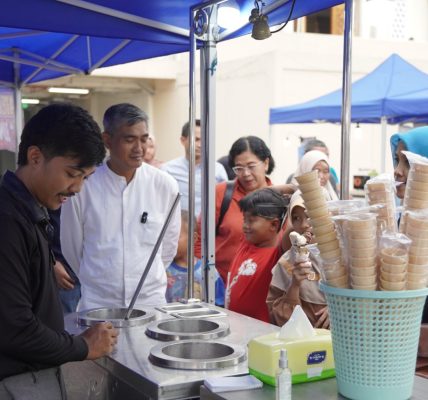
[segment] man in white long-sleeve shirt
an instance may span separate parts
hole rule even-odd
[[[177,182],[166,173],[143,162],[143,157],[148,136],[147,115],[138,107],[125,103],[112,106],[104,113],[104,142],[110,153],[110,157],[90,178],[80,193],[63,205],[61,217],[61,241],[63,253],[69,264],[78,275],[82,285],[82,294],[79,309],[98,307],[124,307],[128,306],[152,251],[178,190]],[[174,214],[137,301],[136,306],[165,304],[166,278],[166,268],[175,257],[180,229],[180,208]]]
[[[188,210],[189,193],[189,170],[190,148],[190,142],[189,138],[190,130],[190,125],[188,121],[182,128],[180,141],[184,148],[185,152],[185,156],[174,159],[162,164],[161,169],[173,176],[178,183],[181,195],[181,208],[184,210]],[[201,195],[202,185],[201,176],[202,172],[201,159],[201,133],[200,120],[196,118],[195,125],[195,208],[195,216],[199,216],[201,209]],[[227,174],[224,168],[220,163],[216,162],[215,165],[215,179],[217,183],[228,180]]]

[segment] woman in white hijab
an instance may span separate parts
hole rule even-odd
[[[313,150],[308,152],[303,156],[295,173],[294,176],[299,176],[303,174],[314,170],[318,171],[319,180],[321,185],[325,190],[326,200],[338,200],[338,197],[335,191],[330,182],[330,170],[329,159],[325,153],[317,150]],[[296,182],[295,177],[292,182],[293,184],[298,185],[297,180]]]

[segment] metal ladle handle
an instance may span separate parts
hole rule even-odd
[[[173,203],[166,220],[159,235],[146,266],[141,277],[131,301],[124,318],[124,320],[128,320],[131,314],[139,294],[142,286],[149,272],[159,248],[165,234],[167,228],[172,218],[172,216],[179,202],[181,196],[178,192],[177,195]]]

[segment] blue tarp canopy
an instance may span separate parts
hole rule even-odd
[[[424,123],[428,122],[428,74],[421,71],[397,55],[393,54],[369,74],[352,84],[352,99],[351,118],[352,122],[367,123],[380,123],[383,116],[390,125],[408,121]],[[301,123],[328,122],[341,122],[342,90],[340,89],[331,93],[307,102],[291,106],[275,108],[270,109],[270,124]]]
[[[73,73],[90,73],[94,69],[144,59],[187,51],[189,47],[189,8],[199,2],[192,0],[86,0],[17,0],[3,2],[0,17],[0,83],[7,84],[15,83],[13,61],[22,64],[17,81],[21,84],[31,83]],[[343,0],[300,1],[296,0],[291,20],[343,3]],[[270,26],[284,22],[288,17],[292,1],[266,0],[265,9],[268,13]],[[246,34],[251,31],[251,25],[247,22],[239,29],[232,32],[224,31],[220,33],[220,39],[225,40]],[[236,0],[246,21],[254,4],[254,0]]]

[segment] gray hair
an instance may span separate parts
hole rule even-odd
[[[304,142],[304,152],[305,154],[308,152],[313,150],[314,148],[319,147],[327,149],[327,147],[326,143],[321,140],[317,139],[310,139]]]
[[[112,106],[107,109],[104,114],[103,121],[104,131],[110,135],[112,135],[122,126],[132,126],[140,122],[144,122],[148,123],[148,117],[146,113],[142,110],[136,106],[129,103],[121,103]]]

